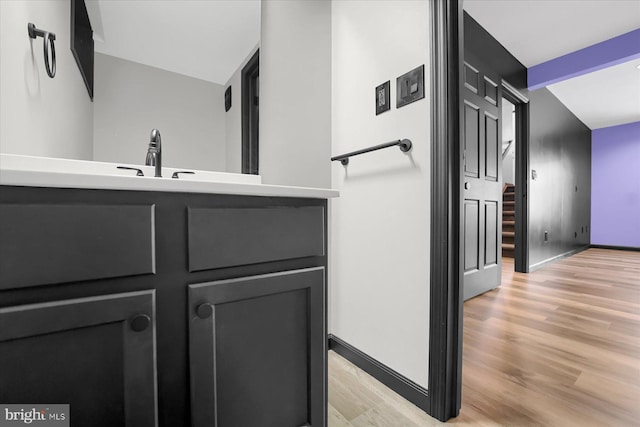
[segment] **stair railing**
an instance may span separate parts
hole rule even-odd
[[[507,146],[503,151],[502,156],[502,160],[504,160],[504,159],[513,145],[514,140],[509,140]]]

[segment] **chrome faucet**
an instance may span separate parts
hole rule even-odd
[[[161,137],[160,132],[156,129],[152,129],[150,137],[150,141],[146,157],[145,165],[150,166],[155,166],[155,177],[161,177],[162,158],[161,151]]]

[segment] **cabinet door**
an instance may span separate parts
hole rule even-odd
[[[71,426],[104,426],[151,427],[157,425],[155,343],[155,295],[153,290],[0,308],[0,402],[20,404],[69,404]]]
[[[305,426],[322,427],[326,425],[326,338],[325,321],[324,268],[320,267],[258,276],[198,284],[189,286],[191,400],[192,404],[192,426],[197,427],[211,426],[222,427],[252,426],[271,427],[296,427]]]

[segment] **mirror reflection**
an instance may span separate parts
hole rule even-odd
[[[158,128],[162,134],[163,166],[234,172],[242,172],[242,114],[241,91],[243,70],[258,51],[260,40],[260,0],[226,1],[216,0],[194,1],[146,0],[132,1],[86,0],[87,11],[94,33],[95,53],[93,115],[93,160],[118,163],[143,164],[152,128]]]

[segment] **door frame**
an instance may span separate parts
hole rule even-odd
[[[461,146],[462,122],[460,118],[462,114],[461,90],[463,58],[463,13],[462,0],[430,0],[431,64],[431,211],[430,273],[429,380],[428,384],[430,415],[442,421],[458,415],[461,407],[463,298],[462,289],[462,222],[460,218],[462,210],[462,153]]]
[[[260,50],[258,49],[244,67],[241,72],[241,112],[242,134],[241,157],[241,172],[244,174],[259,174],[259,127],[258,106],[256,102],[259,98],[259,89],[257,83],[257,79],[259,79],[259,55]]]
[[[528,195],[529,181],[529,99],[503,79],[501,84],[502,88],[502,96],[515,106],[516,163],[515,178],[515,249],[514,253],[515,272],[529,273],[528,227],[529,223],[529,199]]]
[[[461,405],[462,377],[463,297],[462,287],[463,279],[463,222],[461,216],[463,206],[462,177],[462,118],[463,108],[462,95],[464,52],[463,0],[430,0],[431,31],[431,200],[430,289],[429,363],[429,382],[428,386],[430,415],[442,421],[458,416]],[[525,203],[516,203],[516,234],[520,231],[518,255],[517,271],[528,272],[528,219],[529,203],[528,198],[529,178],[529,104],[527,99],[503,80],[504,95],[516,105],[516,136],[522,142],[517,152],[516,197]]]

